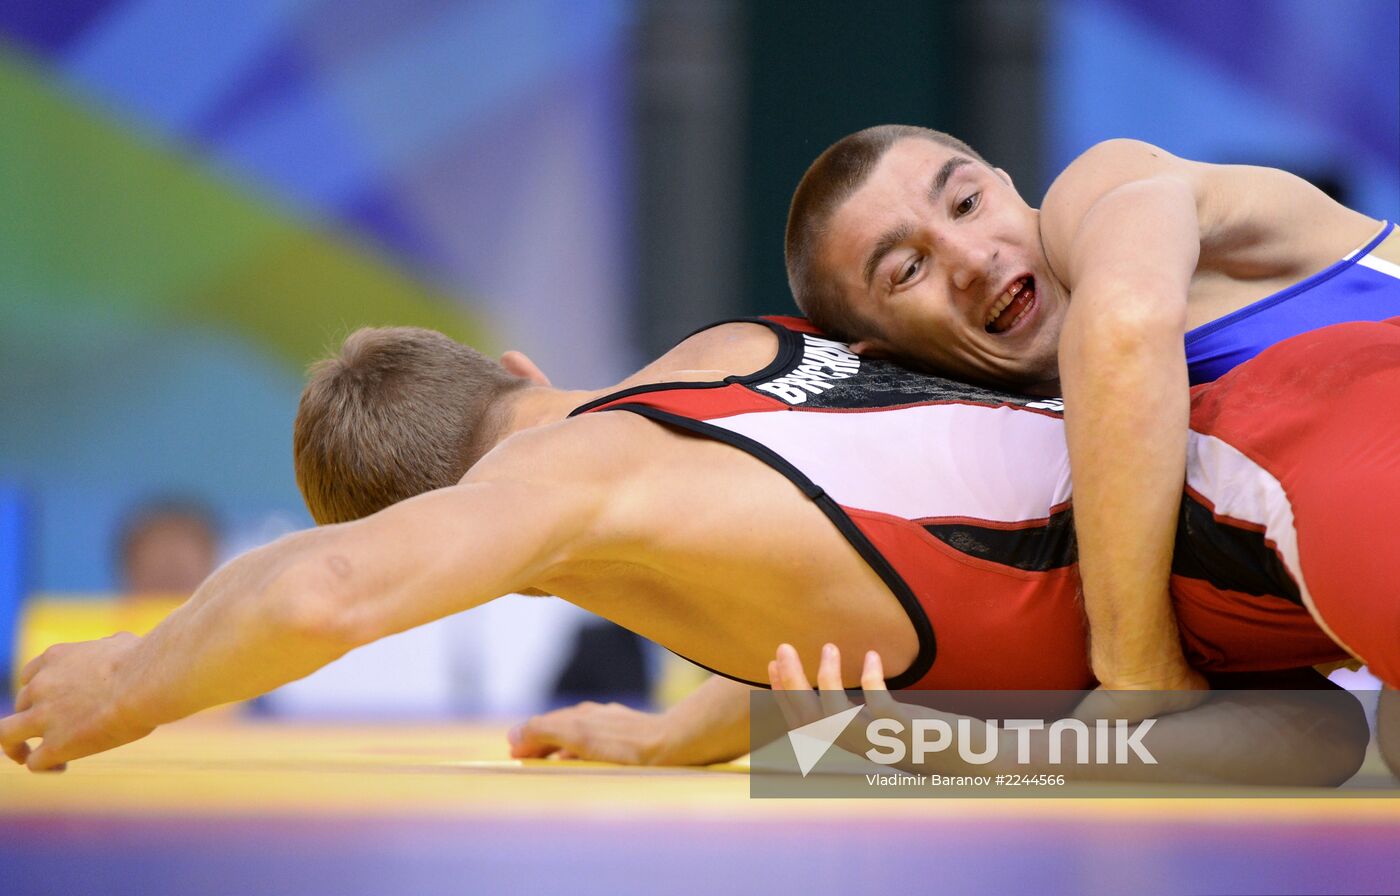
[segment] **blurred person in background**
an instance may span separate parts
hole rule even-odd
[[[116,542],[120,593],[127,597],[174,596],[185,597],[193,593],[216,567],[219,553],[218,527],[211,512],[197,502],[183,499],[162,499],[141,504],[130,512],[119,527]]]
[[[1400,314],[1400,238],[1391,225],[1346,208],[1300,178],[1278,169],[1193,162],[1138,140],[1110,140],[1091,147],[1054,180],[1039,210],[1028,206],[1006,174],[956,137],[924,128],[889,124],[859,131],[835,143],[811,164],[793,196],[786,238],[787,275],[798,305],[823,330],[852,343],[857,352],[895,358],[967,380],[1063,398],[1075,484],[1075,519],[1095,675],[1104,687],[1163,691],[1206,687],[1183,654],[1167,590],[1187,456],[1188,384],[1210,382],[1283,338],[1341,321],[1380,321]],[[1201,698],[1182,694],[1160,707],[1189,706]]]
[[[590,619],[579,627],[575,633],[563,664],[553,684],[549,700],[553,706],[593,700],[619,701],[629,705],[642,706],[649,702],[653,684],[648,664],[647,643],[632,632],[604,619]]]

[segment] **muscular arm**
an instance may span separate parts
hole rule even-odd
[[[549,434],[531,434],[517,461],[495,458],[482,478],[408,500],[361,521],[294,534],[234,560],[204,583],[190,601],[142,639],[128,637],[56,647],[32,663],[22,675],[15,715],[0,721],[0,744],[11,758],[41,770],[142,737],[155,727],[217,704],[248,698],[309,674],[357,646],[525,588],[548,587],[550,577],[592,529],[607,483],[578,474],[578,466],[541,467],[530,455],[549,451]],[[25,740],[41,738],[43,745],[29,755]],[[536,469],[574,471],[574,475],[530,472]]]
[[[1105,686],[1163,690],[1191,685],[1196,679],[1185,663],[1167,592],[1173,541],[1184,476],[1189,409],[1188,382],[1182,345],[1189,285],[1200,253],[1200,232],[1192,184],[1171,157],[1142,143],[1112,146],[1073,165],[1047,195],[1041,223],[1048,255],[1073,295],[1060,342],[1060,373],[1066,408],[1066,428],[1075,487],[1074,508],[1094,673]]]

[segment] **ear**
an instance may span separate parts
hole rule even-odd
[[[886,359],[890,357],[889,349],[881,341],[875,338],[861,340],[851,344],[851,350],[858,355],[874,359]]]
[[[500,363],[507,371],[513,375],[524,378],[537,385],[548,387],[552,385],[549,379],[535,363],[525,355],[518,351],[511,350],[506,352],[501,356]]]

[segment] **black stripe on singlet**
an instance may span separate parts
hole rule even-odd
[[[607,410],[624,410],[719,441],[745,451],[784,475],[814,501],[883,581],[904,607],[919,637],[919,654],[909,668],[888,682],[892,689],[907,687],[922,679],[934,662],[937,647],[933,627],[917,598],[903,578],[835,501],[798,469],[767,446],[732,431],[641,404],[611,402],[655,392],[708,389],[738,384],[751,388],[791,372],[806,355],[805,334],[764,318],[735,318],[704,326],[690,335],[728,323],[750,323],[765,326],[779,338],[774,360],[755,373],[712,381],[689,381],[648,384],[614,392],[579,406],[570,417],[608,405]],[[1045,399],[1002,392],[904,368],[884,361],[862,358],[860,375],[830,382],[824,392],[807,396],[802,407],[838,410],[866,410],[926,403],[959,403],[992,407],[1018,407],[1046,403]],[[1078,550],[1069,509],[1053,514],[1045,524],[1016,529],[980,526],[968,521],[923,524],[930,535],[961,553],[1013,568],[1041,572],[1075,564]],[[713,673],[758,687],[765,687],[710,668]],[[1058,410],[1035,408],[1035,412],[1059,416]]]
[[[697,329],[684,338],[688,339],[699,333],[730,323],[745,323],[761,325],[771,330],[778,338],[779,348],[771,362],[752,374],[730,376],[718,381],[680,381],[655,383],[637,386],[611,393],[585,403],[572,410],[568,416],[572,417],[620,399],[648,393],[685,389],[689,390],[719,388],[733,384],[747,385],[764,381],[786,372],[801,358],[804,346],[801,335],[775,322],[759,318],[733,318],[719,321]]]
[[[936,654],[936,640],[931,622],[909,585],[850,518],[842,507],[796,467],[763,444],[740,434],[704,422],[681,416],[646,405],[625,403],[607,407],[607,411],[628,411],[660,423],[700,435],[733,446],[755,457],[786,477],[816,504],[882,580],[901,604],[915,629],[919,644],[918,654],[905,671],[887,680],[888,688],[895,690],[909,687],[924,677],[933,664]],[[767,688],[765,683],[748,681],[696,662],[710,672],[754,687]]]
[[[1003,528],[977,525],[971,522],[943,523],[924,523],[923,528],[940,541],[961,553],[991,562],[1027,571],[1041,572],[1068,567],[1077,562],[1077,542],[1071,509],[1067,508],[1051,515],[1045,523],[1021,528]]]
[[[1218,520],[1210,507],[1189,494],[1183,497],[1176,536],[1172,566],[1173,574],[1208,582],[1212,587],[1259,596],[1276,596],[1302,606],[1298,588],[1276,552],[1266,541],[1263,533]]]

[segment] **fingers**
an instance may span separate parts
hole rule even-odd
[[[28,684],[44,663],[50,652],[46,651],[28,662],[22,669],[17,683],[22,687]]]
[[[560,747],[558,732],[547,715],[534,717],[511,729],[508,735],[511,758],[545,758],[556,752]]]
[[[61,761],[57,750],[48,746],[47,741],[30,753],[25,764],[32,772],[62,772],[66,770],[66,762]]]
[[[30,712],[22,712],[0,719],[0,746],[7,757],[18,764],[24,764],[32,757],[25,741],[42,736],[42,729],[36,713]]]
[[[23,740],[13,745],[5,744],[2,750],[6,756],[18,765],[25,765],[30,755],[30,750],[28,746]]]
[[[779,645],[775,658],[768,665],[768,674],[775,698],[790,731],[848,709],[853,705],[845,693],[840,650],[832,643],[823,647],[817,673],[819,692],[812,692],[797,651],[790,644]],[[872,649],[865,654],[860,678],[866,705],[861,716],[868,722],[878,718],[908,719],[907,714],[887,688],[881,656]],[[836,743],[858,755],[869,745],[864,741],[866,725],[848,726]]]
[[[5,726],[9,721],[25,714],[31,709],[33,701],[32,690],[28,685],[21,688],[16,697],[13,715],[7,719],[0,719],[0,745],[5,755],[18,764],[25,765],[30,753],[26,740],[31,737],[37,736],[38,732],[15,736],[19,738],[15,743],[7,733]],[[30,725],[23,724],[21,730],[30,730]],[[37,718],[32,715],[28,718]]]
[[[837,691],[844,690],[844,685],[841,670],[839,649],[833,644],[829,643],[823,646],[817,677],[818,688],[824,691]]]
[[[814,694],[796,649],[788,644],[780,644],[774,660],[769,663],[769,679],[779,706],[791,727],[796,727],[848,709],[851,705],[845,694],[839,648],[829,643],[823,647],[817,675],[819,691]]]
[[[812,691],[795,648],[787,644],[783,644],[778,647],[775,660],[769,663],[769,677],[777,703],[789,727],[796,728],[823,717],[816,694]]]
[[[887,691],[883,670],[882,661],[877,651],[871,650],[865,654],[861,680],[862,689],[866,691]]]
[[[871,650],[866,653],[862,670],[861,683],[867,706],[872,713],[884,716],[891,716],[896,703],[888,690],[885,680],[882,661],[877,651]]]
[[[600,705],[590,701],[535,716],[508,732],[512,758],[543,758],[551,756],[561,759],[580,759],[628,764],[649,764],[653,755],[656,717],[618,704]]]
[[[833,644],[829,643],[823,647],[818,673],[819,698],[824,715],[832,715],[848,709],[851,705],[845,694],[839,649]]]
[[[811,685],[808,680],[800,659],[795,648],[788,644],[780,644],[777,650],[776,657],[777,669],[782,690],[811,690]]]

